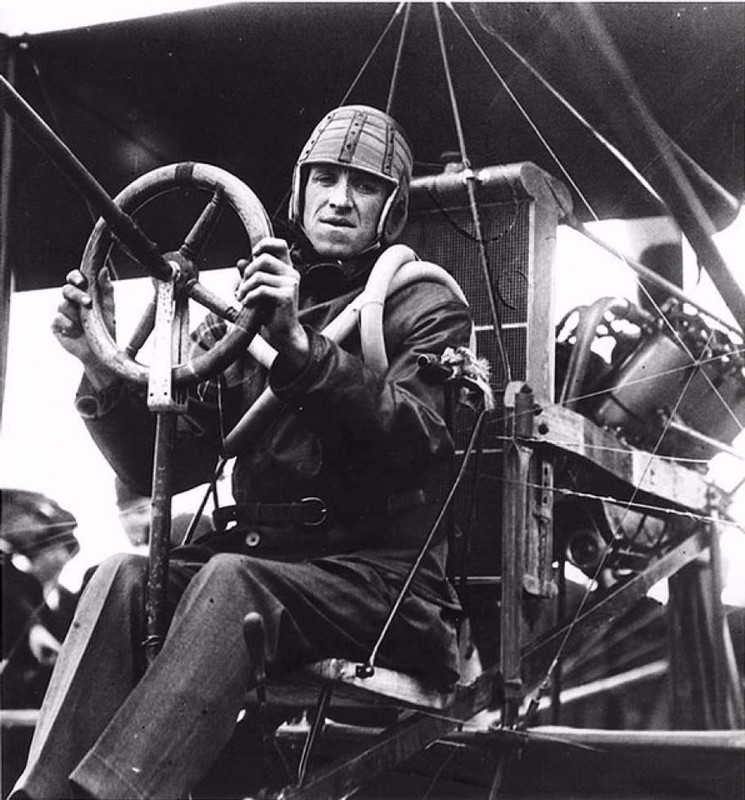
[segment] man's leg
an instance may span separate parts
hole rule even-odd
[[[310,563],[294,564],[264,561],[234,554],[218,554],[198,570],[183,593],[159,656],[117,710],[113,718],[70,775],[75,784],[100,800],[173,799],[183,797],[203,777],[231,736],[247,690],[250,663],[243,639],[242,619],[249,610],[260,612],[266,624],[266,659],[269,672],[277,672],[326,655],[365,658],[391,605],[392,591],[386,584],[343,568],[333,572]],[[44,800],[67,795],[37,792],[30,780],[25,784],[30,794]],[[87,664],[87,682],[99,681],[94,664]],[[414,635],[408,645],[415,648],[422,635]],[[122,625],[110,617],[109,624]],[[171,571],[179,570],[177,561]]]
[[[311,564],[291,564],[259,560],[234,554],[217,554],[194,575],[180,601],[161,652],[97,742],[70,777],[93,796],[107,800],[184,797],[206,773],[231,736],[249,685],[249,660],[243,637],[242,619],[249,610],[258,611],[264,618],[266,630],[266,658],[269,671],[283,670],[328,653],[362,657],[371,644],[390,605],[389,592],[376,593],[374,588],[323,571]]]
[[[249,609],[261,604],[265,591],[253,577],[247,564],[250,560],[234,554],[217,554],[194,575],[178,605],[160,653],[96,742],[71,775],[73,782],[95,797],[105,799],[164,798],[168,800],[183,797],[207,771],[231,736],[245,699],[249,674],[249,660],[242,634],[242,619]]]
[[[71,797],[68,775],[94,743],[129,693],[142,671],[143,590],[147,560],[140,556],[115,556],[99,566],[82,596],[75,617],[60,654],[43,703],[31,746],[26,769],[17,784],[38,800]]]

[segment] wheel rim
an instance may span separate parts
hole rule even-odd
[[[162,167],[145,174],[127,186],[113,201],[126,213],[134,214],[149,202],[164,194],[192,187],[211,192],[217,215],[225,205],[236,214],[253,247],[261,239],[272,234],[272,226],[263,206],[249,187],[227,171],[211,165],[187,162]],[[99,360],[124,380],[141,385],[148,384],[149,367],[140,363],[125,349],[121,349],[106,327],[98,276],[115,241],[109,226],[99,218],[87,243],[81,262],[81,270],[87,279],[92,302],[91,309],[81,308],[81,317],[85,334]],[[255,310],[242,308],[228,333],[208,351],[173,367],[172,378],[174,386],[181,386],[201,381],[225,368],[246,348],[260,326],[259,316]],[[182,246],[186,246],[190,237],[205,239],[204,231],[196,231],[202,220],[201,216]],[[213,224],[216,217],[204,225]],[[206,208],[203,217],[211,212]]]

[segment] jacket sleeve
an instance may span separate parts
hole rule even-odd
[[[84,376],[78,390],[75,403],[94,442],[119,477],[133,489],[144,496],[150,496],[152,484],[156,415],[148,409],[144,390],[119,380],[103,391],[96,391]],[[221,447],[220,423],[218,411],[217,386],[211,381],[189,389],[186,414],[178,414],[175,445],[177,457],[173,459],[173,492],[178,493],[211,480]],[[193,347],[206,347],[204,330],[197,329],[193,338]]]
[[[270,385],[274,392],[329,444],[335,441],[364,452],[379,465],[397,472],[406,472],[451,452],[452,442],[443,419],[444,391],[442,382],[425,381],[418,363],[419,355],[440,355],[446,347],[468,346],[471,329],[470,311],[449,290],[437,284],[426,282],[403,289],[387,301],[384,322],[389,368],[384,375],[377,374],[364,364],[362,358],[320,334],[309,331],[311,351],[309,361],[301,374],[292,376],[280,356],[270,372]]]

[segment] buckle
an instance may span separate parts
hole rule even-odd
[[[308,520],[304,519],[302,524],[313,527],[321,525],[326,521],[328,514],[327,508],[323,500],[318,497],[306,497],[299,501],[302,505],[311,507],[311,515],[314,510],[317,514],[317,518]]]

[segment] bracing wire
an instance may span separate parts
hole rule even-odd
[[[405,44],[411,10],[411,2],[406,3],[405,13],[398,45],[397,52],[390,84],[388,97],[386,105],[386,113],[391,115],[401,67],[404,45]]]
[[[591,204],[566,168],[557,154],[505,80],[493,64],[480,44],[452,5],[448,4],[451,10],[471,41],[503,88],[522,115],[525,120],[532,129],[560,170],[582,201],[595,220],[599,219]]]
[[[623,153],[587,120],[518,50],[496,31],[490,29],[490,34],[496,38],[541,84],[573,117],[614,156],[655,199],[661,202],[661,199],[656,191],[649,183],[644,176]],[[462,19],[455,9],[451,7],[458,20],[481,51],[481,49]],[[488,57],[482,52],[488,62]],[[497,77],[502,81],[501,76]]]
[[[463,166],[463,174],[468,195],[471,215],[474,226],[474,234],[478,245],[481,270],[487,289],[487,297],[493,322],[496,341],[506,383],[511,382],[511,367],[502,336],[501,319],[495,298],[497,293],[491,272],[489,260],[484,240],[475,192],[475,176],[467,152],[464,134],[447,53],[442,25],[437,2],[433,2],[433,10],[443,64]]]
[[[368,67],[391,28],[403,9],[408,4],[405,2],[400,2],[397,6],[391,18],[360,68],[357,74],[342,98],[339,105],[344,105],[354,90],[357,84]]]

